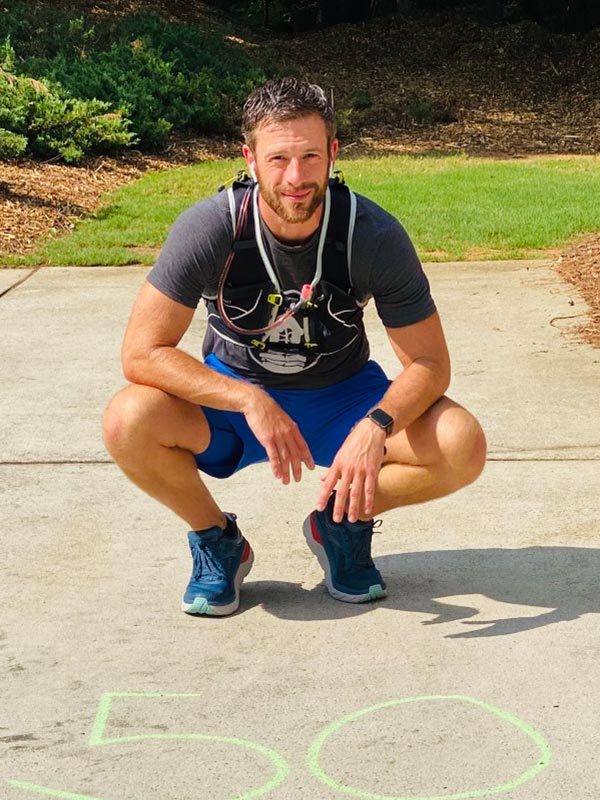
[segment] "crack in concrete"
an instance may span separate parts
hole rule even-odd
[[[568,462],[583,463],[600,461],[600,454],[583,457],[576,457],[560,456],[556,457],[548,456],[543,457],[522,455],[508,456],[497,456],[493,454],[487,457],[487,462],[494,463],[534,462],[545,463],[561,463]],[[116,465],[111,459],[59,459],[33,460],[0,460],[0,467],[5,466],[52,466],[75,465]]]

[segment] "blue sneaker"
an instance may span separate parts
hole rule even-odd
[[[335,523],[332,518],[333,503],[335,495],[332,495],[324,512],[313,511],[304,522],[303,529],[308,545],[317,558],[324,571],[326,587],[333,598],[346,602],[359,603],[386,597],[386,585],[371,557],[371,542],[374,521],[349,523],[345,517],[342,523]]]
[[[238,529],[235,515],[226,513],[227,525],[225,530],[215,527],[202,532],[190,531],[188,537],[193,563],[192,575],[183,599],[181,609],[188,614],[225,616],[237,610],[239,606],[239,592],[241,584],[252,568],[253,560],[253,552],[248,542]]]

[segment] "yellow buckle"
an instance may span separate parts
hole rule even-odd
[[[264,341],[256,339],[252,339],[254,340],[251,340],[251,344],[260,349],[265,349],[266,345]]]
[[[282,305],[283,299],[283,295],[276,293],[272,293],[267,296],[267,301],[272,304],[278,307]]]

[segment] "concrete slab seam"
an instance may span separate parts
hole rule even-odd
[[[32,270],[21,279],[1,292],[0,293],[0,299],[18,287],[22,285],[32,277],[36,273],[41,269],[41,265]]]
[[[116,466],[114,461],[109,459],[79,459],[51,460],[14,460],[0,461],[0,467],[54,466]],[[486,463],[584,463],[600,461],[600,455],[577,457],[560,456],[556,457],[518,456],[487,456]]]

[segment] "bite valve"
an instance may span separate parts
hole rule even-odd
[[[310,284],[304,284],[300,291],[300,297],[297,303],[293,303],[290,310],[292,314],[307,307],[311,305],[311,300],[313,289]]]
[[[309,303],[311,299],[313,290],[311,284],[303,284],[300,294],[300,299],[303,304]]]

